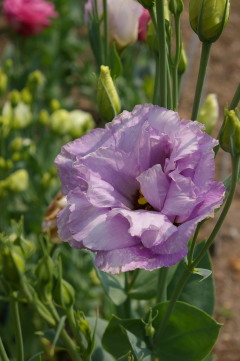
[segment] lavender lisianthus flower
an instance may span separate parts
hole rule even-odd
[[[67,205],[58,215],[59,234],[62,240],[67,241],[73,248],[83,248],[96,252],[95,265],[104,271],[112,274],[139,268],[150,270],[175,264],[188,253],[188,241],[194,231],[198,222],[213,215],[215,208],[219,207],[223,200],[225,189],[221,182],[214,181],[214,155],[213,148],[218,142],[205,133],[200,123],[180,119],[177,113],[157,106],[147,104],[136,106],[132,112],[124,111],[103,129],[95,129],[83,137],[65,145],[55,160],[62,183],[62,191],[67,197]]]

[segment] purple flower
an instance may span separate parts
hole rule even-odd
[[[213,148],[218,142],[205,133],[200,123],[180,119],[176,112],[148,104],[136,106],[132,112],[124,111],[103,129],[95,129],[83,137],[65,145],[56,160],[64,194],[67,195],[67,205],[58,215],[59,236],[75,248],[83,248],[96,252],[95,265],[107,273],[117,273],[141,268],[150,270],[175,264],[188,253],[188,241],[194,231],[198,222],[213,215],[215,208],[219,207],[223,200],[225,189],[221,182],[214,181],[214,155]]]

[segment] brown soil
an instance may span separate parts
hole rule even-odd
[[[216,283],[216,305],[215,316],[218,322],[223,324],[217,344],[214,351],[216,357],[215,361],[240,361],[240,224],[239,220],[240,208],[240,187],[238,187],[236,196],[221,232],[218,236],[216,242],[216,254],[213,258],[213,263],[214,275]],[[240,80],[240,2],[236,0],[231,0],[231,14],[229,23],[219,40],[213,44],[209,70],[208,70],[205,94],[212,93],[216,93],[219,101],[220,111],[219,128],[223,118],[223,111],[224,105],[231,102],[231,100]],[[193,38],[189,23],[187,10],[189,1],[185,1],[186,9],[183,15],[182,21],[183,29],[183,37],[186,43],[187,53],[196,51],[189,63],[192,63],[191,70],[186,76],[183,82],[184,86],[180,109],[180,115],[188,119],[191,113],[191,109],[195,87],[198,68],[201,45],[199,41]],[[219,154],[217,162],[218,168],[218,178],[221,179],[227,175],[230,167],[230,157],[222,152]],[[203,231],[204,235],[208,235],[212,228],[214,221],[210,221],[205,227]]]

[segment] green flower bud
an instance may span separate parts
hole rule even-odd
[[[47,125],[49,121],[49,113],[44,109],[42,109],[39,114],[39,122],[43,125]]]
[[[4,158],[2,157],[0,157],[0,168],[4,169],[6,166],[6,162]]]
[[[55,111],[60,109],[61,107],[61,106],[60,102],[56,99],[52,99],[50,103],[50,107],[52,111]]]
[[[76,110],[69,112],[70,120],[70,127],[69,131],[70,135],[74,138],[77,138],[85,134],[91,130],[92,129],[93,129],[95,124],[92,116],[90,113],[80,110]]]
[[[11,170],[13,167],[13,163],[11,159],[8,159],[6,162],[6,169]]]
[[[23,138],[19,137],[15,137],[17,138],[14,138],[10,144],[10,147],[12,151],[18,151],[22,149],[23,145]]]
[[[27,190],[29,182],[29,177],[27,171],[24,169],[19,169],[10,175],[6,180],[6,185],[9,190],[17,193],[20,192]]]
[[[84,335],[88,341],[89,342],[91,342],[91,328],[88,322],[85,317],[84,313],[80,311],[78,313],[77,311],[76,317],[77,325],[79,329]]]
[[[119,113],[121,108],[120,101],[119,97],[117,92],[113,81],[110,74],[110,70],[109,67],[105,66],[101,66],[101,69],[99,78],[98,83],[97,98],[97,102],[100,114],[102,118],[106,121],[110,121]]]
[[[63,135],[64,135],[67,133],[69,133],[70,127],[70,118],[69,113],[67,110],[63,109],[59,109],[52,113],[49,120],[49,125],[52,130],[58,134]]]
[[[219,141],[220,145],[223,150],[232,154],[233,155],[240,154],[240,108],[238,108],[234,110],[225,110],[225,114],[223,126],[222,126],[219,137]]]
[[[1,68],[0,69],[0,94],[4,94],[6,91],[7,90],[8,78],[6,74],[6,72],[5,74]]]
[[[32,100],[32,96],[28,88],[24,88],[21,92],[21,98],[23,102],[23,103],[27,104],[31,104]]]
[[[20,152],[15,152],[12,154],[12,158],[11,158],[14,163],[15,163],[19,162],[22,158],[22,157]]]
[[[51,183],[51,179],[52,177],[50,173],[46,172],[45,172],[42,177],[41,182],[42,186],[45,188],[49,188],[49,187]]]
[[[11,105],[14,109],[19,103],[21,99],[21,96],[19,91],[18,90],[14,90],[10,92],[9,95],[9,100],[11,104]]]
[[[13,248],[5,248],[3,251],[3,271],[4,277],[7,281],[11,283],[16,284],[18,283],[22,275],[25,271],[25,261],[20,251],[17,250],[17,247]]]
[[[149,10],[151,10],[153,8],[154,4],[154,0],[137,0],[143,7]]]
[[[213,42],[217,40],[220,36],[224,28],[227,23],[229,18],[230,4],[230,0],[190,0],[189,5],[189,11],[190,23],[192,28],[202,42]]]
[[[179,15],[183,12],[184,8],[184,5],[182,0],[170,0],[169,3],[169,9],[173,15]]]
[[[47,283],[52,281],[54,272],[54,265],[53,261],[50,257],[46,255],[39,261],[37,266],[35,272],[37,279],[40,283]]]
[[[198,119],[197,120],[201,123],[205,125],[205,130],[210,136],[216,124],[219,114],[219,108],[217,98],[215,94],[209,94],[206,99],[205,102],[201,108],[198,115]]]
[[[5,117],[9,123],[9,127],[10,126],[14,129],[19,130],[17,129],[22,129],[26,127],[31,123],[32,119],[32,114],[29,105],[24,104],[23,102],[20,102],[14,107],[13,108],[10,102],[6,102],[3,107],[2,112],[3,117]]]
[[[181,75],[185,72],[188,64],[187,56],[184,48],[183,44],[182,44],[180,57],[178,67],[178,74]]]
[[[56,285],[54,289],[54,293],[53,294],[55,302],[59,305],[64,309],[67,309],[74,305],[75,301],[75,292],[73,288],[70,283],[69,283],[62,278],[58,280]]]
[[[44,85],[45,79],[45,78],[41,71],[37,70],[29,74],[27,84],[28,88],[32,91],[34,91],[38,89],[39,88]]]

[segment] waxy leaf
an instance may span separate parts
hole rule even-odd
[[[124,288],[119,277],[103,272],[96,268],[96,271],[99,278],[106,293],[110,298],[113,302],[117,306],[123,303],[127,298]]]
[[[164,331],[159,337],[155,336],[154,341],[154,351],[161,361],[201,361],[209,354],[217,339],[221,325],[219,324],[205,312],[191,305],[178,301],[175,306],[168,323]],[[169,302],[164,302],[154,307],[152,311],[153,313],[153,318],[156,314],[156,317],[153,321],[153,325],[156,330],[158,328],[166,312]]]

